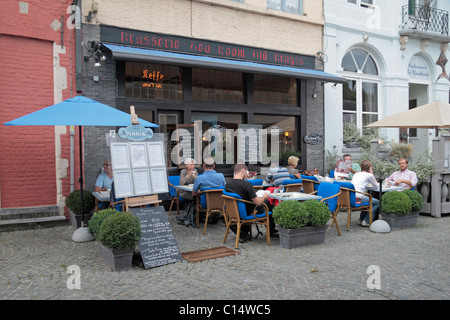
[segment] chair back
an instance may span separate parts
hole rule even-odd
[[[340,206],[349,207],[355,207],[356,205],[356,196],[355,189],[353,184],[349,182],[341,182],[335,181],[332,183],[339,185],[341,188],[341,193],[338,200]]]
[[[246,181],[250,182],[252,184],[255,191],[262,189],[263,189],[263,179],[250,179]]]
[[[338,203],[338,195],[340,191],[340,187],[338,184],[323,182],[321,182],[318,188],[317,195],[321,196],[325,203],[326,202],[328,206],[330,211],[333,212],[336,210]],[[325,199],[328,198],[330,199]]]
[[[234,219],[238,220],[239,219],[247,219],[247,213],[245,203],[241,201],[236,200],[239,199],[243,200],[242,197],[235,193],[225,192],[227,191],[223,190],[223,198],[224,202],[229,218],[230,219]]]
[[[222,193],[224,187],[220,187],[216,188],[201,188],[200,191],[200,204],[203,209],[216,210],[221,210],[223,206]]]
[[[263,179],[250,179],[245,181],[251,182],[250,183],[254,186],[262,186],[263,184]]]
[[[302,187],[302,179],[289,179],[283,181],[282,184],[285,188],[285,192],[300,192]]]
[[[303,191],[306,193],[312,193],[318,190],[319,184],[319,182],[317,178],[313,176],[311,176],[301,175],[303,187]]]
[[[334,178],[334,174],[335,170],[330,170],[329,174],[329,178]]]
[[[120,211],[124,211],[124,198],[116,198],[115,193],[114,180],[111,185],[110,196],[110,204],[115,210]]]
[[[168,181],[169,191],[170,197],[176,197],[177,195],[177,190],[173,187],[180,184],[180,176],[178,175],[174,176],[170,176],[168,177]]]

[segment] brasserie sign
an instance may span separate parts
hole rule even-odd
[[[154,33],[108,26],[101,26],[101,41],[103,42],[141,48],[200,55],[204,56],[237,60],[301,68],[315,69],[315,60],[314,56],[303,55],[244,46],[192,38]]]

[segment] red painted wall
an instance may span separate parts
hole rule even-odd
[[[43,0],[23,1],[28,3],[28,13],[20,13],[18,0],[2,0],[2,8],[0,12],[0,184],[1,208],[44,206],[57,204],[57,186],[55,148],[55,128],[44,126],[3,126],[5,122],[54,104],[54,94],[53,43],[61,45],[61,30],[64,29],[64,44],[67,53],[59,55],[61,66],[67,69],[67,89],[63,90],[63,100],[77,94],[71,88],[71,83],[75,83],[75,66],[74,62],[75,48],[75,30],[67,28],[66,20],[70,19],[66,9],[72,4],[72,0],[55,1],[51,0]],[[62,158],[69,159],[69,132],[62,137]],[[69,194],[69,172],[63,180],[63,195]],[[55,31],[49,25],[56,20],[62,23],[62,27]]]

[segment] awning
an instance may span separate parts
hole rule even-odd
[[[322,71],[309,69],[303,69],[290,67],[265,64],[227,59],[216,58],[186,54],[139,48],[102,43],[102,45],[112,51],[113,57],[118,60],[147,61],[152,61],[162,63],[186,66],[193,66],[214,69],[220,69],[261,74],[269,74],[311,80],[339,83],[347,83],[345,79]]]

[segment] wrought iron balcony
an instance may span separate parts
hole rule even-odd
[[[449,15],[448,11],[441,10],[432,8],[428,6],[415,5],[415,6],[404,5],[402,8],[402,24],[403,30],[410,29],[426,32],[436,32],[443,35],[449,36]]]

